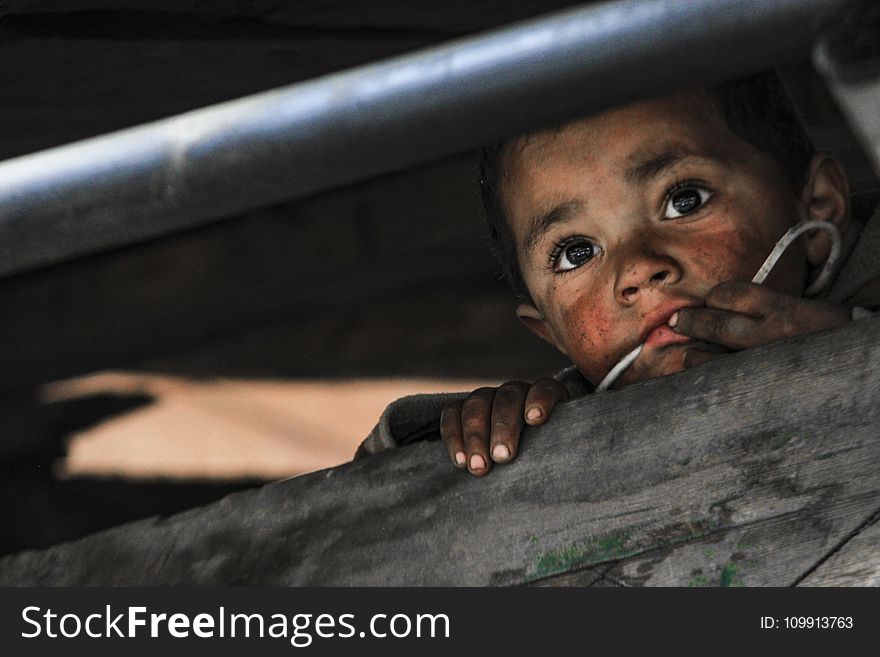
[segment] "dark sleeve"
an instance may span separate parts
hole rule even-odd
[[[420,394],[401,398],[391,403],[384,411],[375,427],[357,449],[355,459],[422,440],[439,438],[440,419],[443,408],[451,401],[462,400],[467,396],[468,392],[454,393]]]
[[[553,378],[560,382],[564,385],[568,392],[570,399],[574,399],[594,392],[594,388],[577,369],[574,364],[554,374]]]

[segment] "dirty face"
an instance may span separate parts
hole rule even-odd
[[[535,305],[521,305],[518,314],[530,328],[566,354],[591,383],[597,384],[619,359],[643,341],[646,345],[638,359],[622,376],[617,386],[681,371],[687,350],[715,351],[719,348],[673,333],[665,323],[676,310],[686,306],[701,306],[711,287],[726,280],[750,280],[778,240],[790,226],[805,218],[805,210],[774,159],[732,133],[708,96],[695,92],[639,103],[573,123],[561,129],[536,133],[514,144],[505,155],[502,201],[516,241],[521,272]],[[801,296],[807,277],[807,263],[802,245],[792,245],[764,283],[779,292]]]

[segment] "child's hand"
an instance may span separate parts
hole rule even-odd
[[[705,307],[683,308],[669,320],[675,332],[735,350],[745,349],[773,342],[788,337],[830,329],[851,322],[851,311],[844,307],[822,301],[795,297],[776,292],[764,286],[747,282],[729,281],[717,285],[707,294]],[[692,350],[686,354],[685,367],[691,367],[718,355]]]
[[[568,392],[561,383],[553,379],[541,379],[530,385],[523,381],[509,381],[497,388],[486,387],[475,390],[463,401],[452,403],[444,409],[441,420],[441,437],[454,464],[461,469],[466,467],[473,475],[483,475],[489,472],[493,463],[507,463],[516,456],[521,431],[525,424],[538,425],[545,423],[556,404],[568,400]]]

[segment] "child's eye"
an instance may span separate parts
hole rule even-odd
[[[664,218],[670,219],[685,216],[692,213],[704,204],[713,195],[710,191],[704,187],[693,183],[684,183],[673,188],[667,195]]]
[[[600,248],[589,240],[582,238],[575,238],[560,243],[554,250],[551,256],[551,261],[554,271],[560,272],[573,270],[583,265],[599,253]]]

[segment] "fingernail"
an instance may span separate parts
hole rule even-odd
[[[478,454],[471,455],[470,464],[470,470],[480,470],[485,468],[486,464],[485,460],[482,456]]]
[[[454,459],[457,465],[465,465],[467,460],[464,451],[459,451],[455,453]]]
[[[678,313],[676,310],[676,312],[672,314],[672,315],[667,322],[670,327],[674,327],[677,323],[678,319]]]
[[[526,417],[529,422],[534,422],[540,419],[543,415],[541,409],[536,407],[533,407],[527,411]]]
[[[504,461],[508,460],[510,456],[510,452],[507,446],[500,444],[494,447],[492,451],[492,456],[495,461]]]

